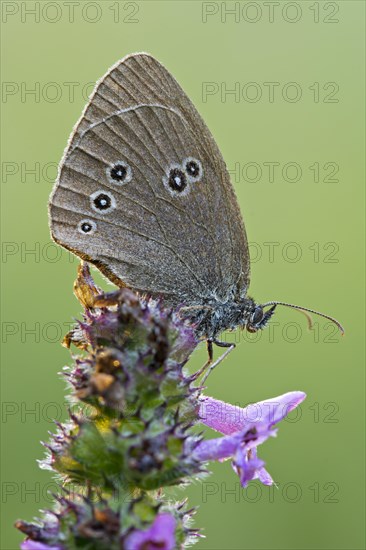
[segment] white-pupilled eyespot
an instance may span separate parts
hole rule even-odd
[[[176,164],[172,164],[168,169],[165,176],[163,178],[163,182],[165,186],[173,196],[181,195],[180,196],[186,195],[189,191],[189,187],[188,178],[186,172],[182,169],[181,165]]]
[[[91,235],[95,232],[97,228],[97,224],[93,221],[88,219],[84,219],[79,222],[78,226],[78,230],[81,234],[86,235]]]
[[[126,162],[121,160],[122,161],[117,161],[111,165],[106,169],[107,178],[110,183],[114,185],[124,185],[130,182],[132,178],[132,170],[130,166]]]
[[[192,157],[188,157],[183,161],[182,166],[186,173],[190,183],[195,183],[201,180],[203,176],[203,170],[202,163],[197,159]]]
[[[114,196],[110,192],[102,190],[98,190],[90,196],[90,203],[93,210],[97,212],[102,214],[106,214],[112,211],[116,206],[116,202]]]

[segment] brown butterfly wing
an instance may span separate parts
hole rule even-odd
[[[139,291],[163,295],[168,303],[202,304],[202,298],[215,296],[224,300],[230,291],[246,291],[249,279],[249,259],[247,241],[235,195],[221,154],[204,122],[184,92],[167,70],[148,54],[136,54],[127,57],[110,70],[98,84],[72,135],[60,167],[59,176],[50,201],[50,221],[52,234],[57,242],[98,266],[116,284],[125,284]],[[196,159],[202,166],[201,180],[189,183],[184,193],[176,193],[165,183],[171,167],[180,166],[186,159]],[[111,167],[123,162],[130,172],[129,182],[119,185],[109,177]],[[97,211],[91,200],[99,193],[113,202],[111,210]],[[93,226],[88,235],[80,232],[80,223],[84,220]]]

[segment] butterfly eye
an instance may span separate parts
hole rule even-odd
[[[262,321],[264,313],[262,308],[261,307],[257,307],[251,317],[251,323],[252,325],[256,325]]]
[[[128,164],[123,161],[118,161],[111,167],[107,167],[107,177],[111,184],[116,184],[120,184],[119,185],[128,183],[132,178],[132,172],[131,168]]]
[[[186,172],[190,181],[192,182],[196,182],[200,180],[201,180],[203,173],[201,162],[196,159],[189,157],[183,162],[183,165]]]
[[[187,175],[179,168],[175,167],[170,169],[167,179],[167,184],[172,191],[176,193],[182,193],[187,187]]]
[[[102,213],[107,213],[111,211],[116,206],[114,197],[111,193],[103,191],[97,191],[91,195],[90,199],[92,208],[97,212]]]
[[[87,234],[91,235],[95,232],[97,227],[95,222],[91,220],[81,220],[78,225],[78,231],[83,234]]]

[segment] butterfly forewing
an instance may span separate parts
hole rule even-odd
[[[246,238],[235,196],[223,159],[208,129],[192,104],[175,80],[155,59],[145,53],[126,57],[100,81],[72,135],[60,167],[59,176],[51,200],[50,209],[51,231],[56,241],[95,264],[113,281],[153,295],[163,295],[168,303],[201,304],[203,298],[214,295],[223,300],[232,289],[245,292],[249,277],[249,258]]]

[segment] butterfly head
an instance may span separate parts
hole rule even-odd
[[[254,333],[261,329],[265,327],[274,313],[276,306],[277,305],[273,305],[269,310],[265,311],[262,305],[258,305],[254,304],[254,308],[251,313],[245,325],[246,330],[251,333]]]
[[[244,325],[248,332],[253,333],[257,332],[259,329],[263,329],[268,323],[274,312],[276,307],[280,305],[287,307],[292,308],[301,312],[307,317],[309,328],[313,328],[313,323],[310,314],[314,314],[324,318],[335,324],[339,329],[342,335],[344,334],[344,328],[336,319],[330,316],[309,308],[305,308],[305,307],[278,301],[273,301],[258,305],[251,300],[251,307],[245,324]],[[268,306],[270,308],[265,311]]]

